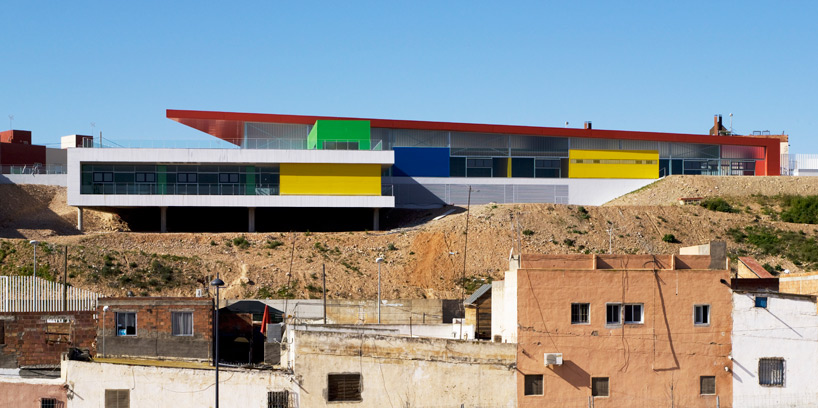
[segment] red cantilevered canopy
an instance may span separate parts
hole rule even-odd
[[[778,175],[780,171],[780,141],[776,138],[767,138],[732,136],[716,136],[672,133],[545,127],[418,121],[319,116],[267,114],[181,110],[168,109],[166,117],[237,145],[242,142],[244,122],[292,124],[313,124],[318,120],[368,120],[372,128],[386,128],[470,132],[543,136],[662,141],[666,142],[753,146],[761,146],[765,148],[765,158],[762,168],[756,168],[756,175]]]

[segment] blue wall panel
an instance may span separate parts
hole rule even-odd
[[[449,148],[411,147],[394,147],[395,159],[395,163],[392,169],[392,175],[396,177],[449,177],[449,162],[450,152]]]

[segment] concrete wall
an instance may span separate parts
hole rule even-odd
[[[504,343],[517,343],[517,337],[518,297],[517,270],[518,260],[510,260],[510,270],[505,272],[505,278],[502,284],[504,287],[502,298],[502,303],[493,301],[492,332],[492,339],[496,339],[500,335],[500,341]],[[495,285],[496,281],[491,284]]]
[[[804,273],[779,275],[779,292],[797,294],[818,295],[818,272],[808,272]]]
[[[453,318],[463,311],[459,300],[423,299],[401,299],[399,300],[387,300],[385,304],[381,304],[381,322],[385,324],[408,324],[411,316],[412,324],[430,324],[451,323]],[[377,309],[375,301],[345,300],[332,299],[328,300],[327,309],[328,324],[354,324],[377,323]],[[323,301],[319,299],[292,299],[287,301],[280,299],[266,299],[261,301],[273,308],[282,311],[286,308],[286,315],[295,317],[296,322],[323,322]],[[226,306],[240,300],[226,300]]]
[[[67,383],[69,395],[74,395],[67,403],[66,408],[97,408],[104,407],[105,389],[130,389],[130,408],[152,408],[213,407],[215,399],[214,392],[215,374],[213,369],[174,368],[170,367],[64,361],[63,366],[63,379]],[[298,391],[293,378],[279,371],[267,370],[247,370],[220,368],[220,407],[267,407],[267,391]],[[300,407],[309,407],[301,403]]]
[[[35,175],[29,174],[0,174],[0,184],[25,184],[48,185],[67,187],[67,174],[39,174]]]
[[[516,357],[514,345],[484,342],[466,342],[462,341],[318,332],[304,332],[296,331],[294,335],[294,370],[300,381],[301,407],[339,406],[339,403],[327,403],[327,383],[329,373],[360,373],[362,377],[362,402],[350,405],[357,407],[423,407],[427,406],[510,407],[516,406],[514,361]]]
[[[818,377],[818,354],[815,347],[818,342],[818,321],[815,298],[804,296],[791,296],[766,292],[757,293],[768,298],[767,309],[754,307],[756,292],[735,292],[733,296],[733,325],[732,342],[734,407],[813,407],[818,405],[818,390],[814,387]],[[758,370],[759,359],[766,357],[784,358],[785,362],[784,387],[759,386]]]
[[[213,304],[211,298],[100,298],[97,312],[99,319],[97,326],[99,352],[106,357],[125,356],[177,358],[206,360],[211,358],[212,324],[212,316]],[[171,313],[176,312],[193,312],[193,336],[172,336]],[[118,336],[116,332],[116,312],[136,312],[136,336]],[[110,307],[107,312],[102,311],[105,306]]]
[[[67,403],[67,393],[64,387],[61,379],[40,379],[0,376],[0,407],[18,407],[22,408],[27,407],[41,407],[41,403],[44,398],[54,399],[63,404]],[[65,405],[57,405],[61,408]]]
[[[357,334],[403,336],[448,339],[475,340],[475,326],[468,324],[452,323],[450,324],[414,324],[410,325],[388,324],[338,325],[300,325],[290,326],[290,330],[311,331],[317,331],[339,333]]]
[[[732,308],[731,289],[719,279],[729,280],[729,270],[669,269],[674,265],[678,267],[709,266],[709,257],[596,256],[553,256],[556,262],[546,262],[545,256],[522,263],[558,265],[561,259],[569,266],[563,269],[522,269],[517,270],[518,350],[518,399],[520,407],[567,406],[587,406],[591,393],[591,378],[609,377],[610,397],[593,398],[593,407],[657,406],[714,407],[718,396],[721,406],[729,406],[732,393],[732,375],[723,368],[732,369],[729,358]],[[642,323],[607,325],[606,321],[606,303],[642,304],[643,318]],[[523,379],[526,374],[543,375],[545,393],[541,396],[524,396]],[[571,303],[590,303],[590,322],[586,324],[571,324]],[[694,325],[694,306],[698,304],[710,304],[710,322],[706,325]],[[715,376],[717,395],[700,395],[700,376]],[[544,353],[563,353],[564,363],[558,366],[545,366]]]
[[[94,354],[96,336],[94,312],[86,312],[18,312],[0,313],[0,321],[3,337],[0,342],[0,368],[12,368],[41,365],[59,365],[62,354],[72,347],[87,348]]]

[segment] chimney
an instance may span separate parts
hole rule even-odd
[[[716,133],[718,135],[720,130],[722,127],[722,117],[719,113],[719,115],[714,115],[714,126],[716,131],[715,135]]]
[[[592,122],[590,121],[585,121],[584,124],[584,129],[589,130],[593,129],[592,128]]]

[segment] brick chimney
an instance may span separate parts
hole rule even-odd
[[[590,121],[585,121],[584,124],[584,129],[589,130],[593,129],[592,128],[592,122]]]

